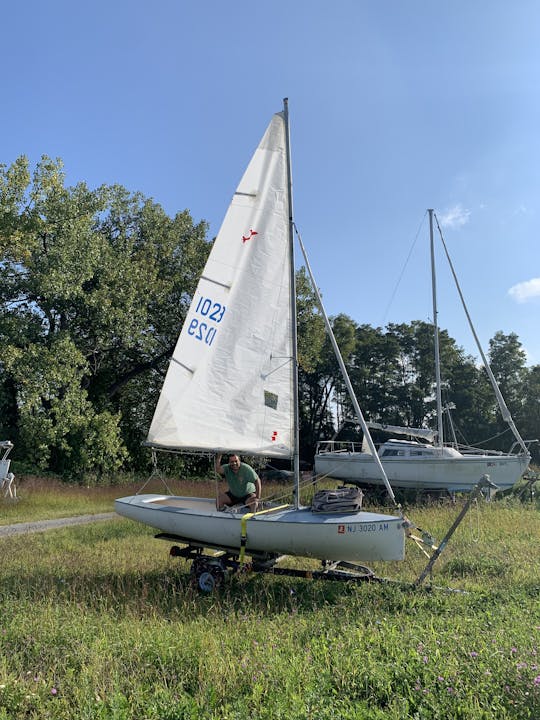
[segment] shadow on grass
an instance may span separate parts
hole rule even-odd
[[[210,618],[256,616],[261,619],[289,615],[311,614],[321,608],[337,612],[388,615],[416,612],[456,613],[456,606],[473,606],[486,601],[482,594],[459,595],[425,587],[415,589],[404,584],[354,583],[281,577],[252,573],[231,575],[218,590],[207,594],[200,592],[191,578],[188,563],[181,561],[176,566],[165,569],[143,571],[58,573],[38,571],[22,574],[13,572],[2,577],[1,604],[12,605],[44,603],[59,607],[75,606],[83,612],[104,613],[119,620],[128,617],[152,617],[168,620]]]

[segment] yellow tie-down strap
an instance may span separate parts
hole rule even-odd
[[[270,513],[290,507],[291,505],[287,504],[245,514],[241,517],[241,546],[239,560],[241,565],[244,564],[245,551],[247,542],[247,521],[256,516]]]

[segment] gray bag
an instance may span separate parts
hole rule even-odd
[[[357,487],[338,487],[337,489],[331,490],[321,490],[315,493],[311,508],[312,512],[331,513],[355,513],[361,511],[363,494],[361,490]]]

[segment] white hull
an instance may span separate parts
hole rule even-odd
[[[393,457],[381,459],[390,484],[394,487],[418,489],[447,490],[451,492],[470,491],[476,484],[486,473],[499,490],[511,488],[519,479],[526,470],[531,458],[525,455],[496,456],[492,455],[463,455],[455,457],[429,457],[405,458]],[[328,452],[315,455],[315,472],[319,475],[329,476],[341,480],[363,482],[379,485],[384,485],[372,456],[368,453],[354,452]]]
[[[289,508],[255,516],[247,520],[246,554],[274,553],[329,560],[364,562],[403,560],[405,551],[405,535],[403,518],[376,513],[334,514],[312,513],[309,508]],[[149,494],[124,497],[115,501],[115,510],[120,515],[197,544],[241,551],[241,513],[219,512],[215,509],[215,501],[210,499]]]

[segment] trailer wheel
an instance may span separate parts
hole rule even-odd
[[[215,591],[219,583],[214,573],[210,571],[203,571],[198,577],[198,588],[203,592],[207,593],[211,593]]]
[[[191,574],[194,585],[201,591],[205,593],[211,593],[217,590],[224,583],[226,572],[220,561],[217,561],[201,558],[194,561],[191,568]]]

